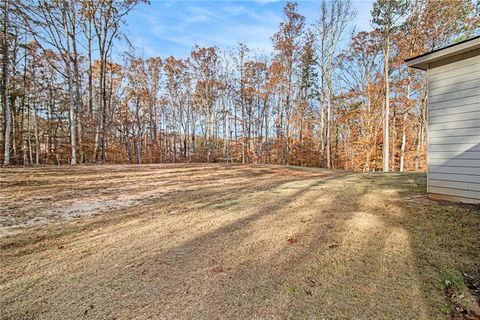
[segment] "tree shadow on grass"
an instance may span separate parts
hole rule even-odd
[[[471,205],[438,203],[430,201],[416,201],[415,196],[426,195],[426,178],[424,174],[410,174],[376,175],[369,175],[373,189],[379,190],[375,196],[365,195],[366,201],[360,199],[359,204],[377,217],[382,223],[388,237],[394,240],[388,251],[399,250],[403,253],[391,257],[396,263],[392,267],[397,273],[401,274],[401,267],[409,271],[412,284],[411,289],[422,303],[423,318],[450,318],[450,307],[446,301],[444,283],[446,279],[452,282],[463,282],[461,272],[474,273],[480,271],[480,252],[478,248],[480,244],[480,208]],[[404,281],[393,276],[392,281],[393,286],[402,286]],[[397,258],[404,257],[403,261]]]
[[[395,201],[394,205],[400,210],[401,214],[389,217],[388,224],[394,226],[399,226],[408,233],[410,250],[412,253],[416,269],[416,273],[421,285],[421,292],[428,308],[428,317],[437,319],[441,314],[446,318],[450,317],[452,306],[447,302],[445,294],[445,281],[449,281],[454,284],[457,296],[465,296],[463,302],[479,314],[480,306],[472,307],[471,297],[466,289],[462,273],[464,272],[480,276],[480,215],[480,207],[471,205],[425,201],[404,201],[407,197],[411,196],[411,192],[401,193],[400,201]],[[416,194],[425,194],[424,191]]]
[[[345,318],[367,319],[378,318],[426,318],[424,306],[415,276],[409,276],[414,270],[411,253],[403,243],[408,241],[408,235],[401,229],[387,227],[381,216],[365,211],[361,198],[369,194],[368,187],[347,196],[353,199],[348,199],[342,194],[337,194],[321,214],[317,215],[317,220],[309,222],[307,228],[300,232],[299,239],[307,239],[298,250],[293,250],[294,245],[286,245],[269,257],[271,261],[259,266],[257,270],[269,270],[264,280],[257,284],[251,284],[254,290],[261,290],[263,282],[276,289],[263,297],[252,292],[243,302],[247,307],[243,308],[234,315],[239,318],[247,317],[251,309],[256,310],[266,318],[318,319]],[[349,176],[336,187],[341,192],[343,183],[348,184]],[[278,262],[275,257],[285,257]]]
[[[147,226],[147,215],[156,215],[152,210],[158,204],[154,203],[138,209],[135,214],[139,216],[133,221],[139,225],[139,229],[132,229],[131,225],[115,227],[113,237],[119,240],[109,241],[104,234],[97,241],[102,241],[100,245],[82,250],[82,258],[72,270],[72,262],[59,257],[52,261],[61,271],[55,274],[47,273],[39,283],[35,285],[24,283],[14,291],[24,293],[16,297],[17,305],[29,306],[30,311],[36,310],[31,301],[42,301],[37,310],[53,317],[82,315],[84,306],[101,304],[101,306],[88,311],[88,318],[106,317],[113,314],[126,315],[131,310],[143,311],[147,314],[163,317],[167,314],[174,316],[190,315],[196,318],[197,308],[214,308],[210,301],[201,302],[202,291],[209,293],[210,276],[216,276],[210,271],[214,264],[221,263],[227,268],[239,266],[250,258],[230,252],[252,235],[251,226],[270,217],[274,220],[281,218],[278,213],[309,190],[324,184],[322,180],[313,180],[306,184],[297,177],[287,177],[273,183],[265,183],[260,186],[254,182],[231,187],[228,191],[240,197],[246,197],[261,190],[265,192],[274,189],[282,189],[282,185],[299,180],[303,183],[296,190],[291,184],[279,198],[268,199],[252,208],[228,217],[213,212],[196,220],[206,224],[205,230],[177,242],[179,244],[165,250],[151,241],[156,237],[158,245],[167,240],[158,237],[154,229],[160,227],[157,223]],[[90,233],[71,239],[71,243],[65,243],[66,247],[78,247],[78,243],[94,239],[96,235]],[[174,212],[175,217],[189,222],[189,212]],[[46,287],[55,286],[46,296],[34,296]],[[281,245],[285,243],[287,234],[279,234]],[[213,189],[198,193],[194,196],[212,194]],[[175,196],[169,202],[170,209],[175,207]],[[57,281],[72,284],[68,290]],[[185,227],[193,231],[195,227],[193,222]],[[176,309],[178,313],[169,313],[168,309]],[[100,261],[101,257],[105,257],[110,263]],[[15,296],[9,295],[4,297],[7,301]],[[114,224],[123,224],[116,217]],[[206,219],[212,219],[213,224],[208,225]],[[195,296],[189,295],[185,296],[184,292],[191,292]],[[96,268],[99,263],[104,269]],[[188,204],[191,199],[183,199]],[[67,301],[76,301],[73,305]],[[185,304],[185,300],[193,303]],[[16,281],[9,283],[14,286]],[[256,245],[263,245],[261,241]],[[185,308],[181,312],[178,308]],[[262,253],[255,250],[256,254]]]
[[[426,261],[439,263],[444,268],[444,257],[459,254],[454,267],[465,257],[472,259],[478,256],[462,252],[479,241],[474,237],[470,245],[458,235],[450,244],[443,225],[447,220],[447,228],[454,222],[447,219],[447,213],[437,220],[434,212],[422,204],[411,205],[402,199],[404,191],[414,184],[393,178],[371,179],[363,175],[345,174],[340,176],[311,179],[307,176],[293,176],[259,185],[257,181],[198,190],[190,195],[180,194],[167,200],[157,212],[158,202],[145,205],[132,214],[139,228],[117,222],[119,226],[102,235],[103,243],[94,245],[97,252],[87,252],[80,264],[71,269],[72,263],[58,258],[51,262],[58,265],[60,275],[48,274],[41,281],[42,286],[61,286],[60,280],[71,284],[69,291],[58,287],[44,297],[45,316],[81,315],[89,305],[96,305],[85,317],[94,318],[123,317],[188,318],[203,319],[250,318],[279,319],[334,318],[422,318],[438,316],[428,296],[431,274],[421,269]],[[179,225],[168,227],[180,233],[169,236],[162,223],[171,217],[177,219]],[[40,288],[25,286],[23,293],[24,305],[32,298],[32,291]],[[240,204],[214,209],[215,204],[236,200]],[[471,237],[472,228],[468,227],[465,232]],[[476,266],[470,259],[465,265]],[[454,218],[461,218],[457,210]]]

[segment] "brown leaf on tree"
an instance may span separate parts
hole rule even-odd
[[[224,272],[224,270],[222,266],[216,266],[214,267],[210,270],[214,273],[219,273]]]

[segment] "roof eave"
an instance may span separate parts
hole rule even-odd
[[[438,61],[474,50],[480,49],[480,36],[455,44],[418,56],[407,59],[405,61],[409,67],[422,70],[427,70],[430,63]]]
[[[428,68],[428,63],[424,63],[418,62],[414,60],[410,61],[405,60],[405,61],[407,64],[407,66],[416,69],[426,71]]]

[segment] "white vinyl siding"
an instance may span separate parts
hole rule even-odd
[[[480,56],[476,56],[428,70],[429,132],[428,167],[428,192],[470,199],[468,201],[480,202]]]

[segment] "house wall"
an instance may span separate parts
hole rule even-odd
[[[456,200],[474,203],[480,203],[480,54],[472,57],[451,63],[441,65],[437,67],[432,66],[428,69],[429,131],[428,166],[428,194],[440,195],[446,198],[452,197]]]

